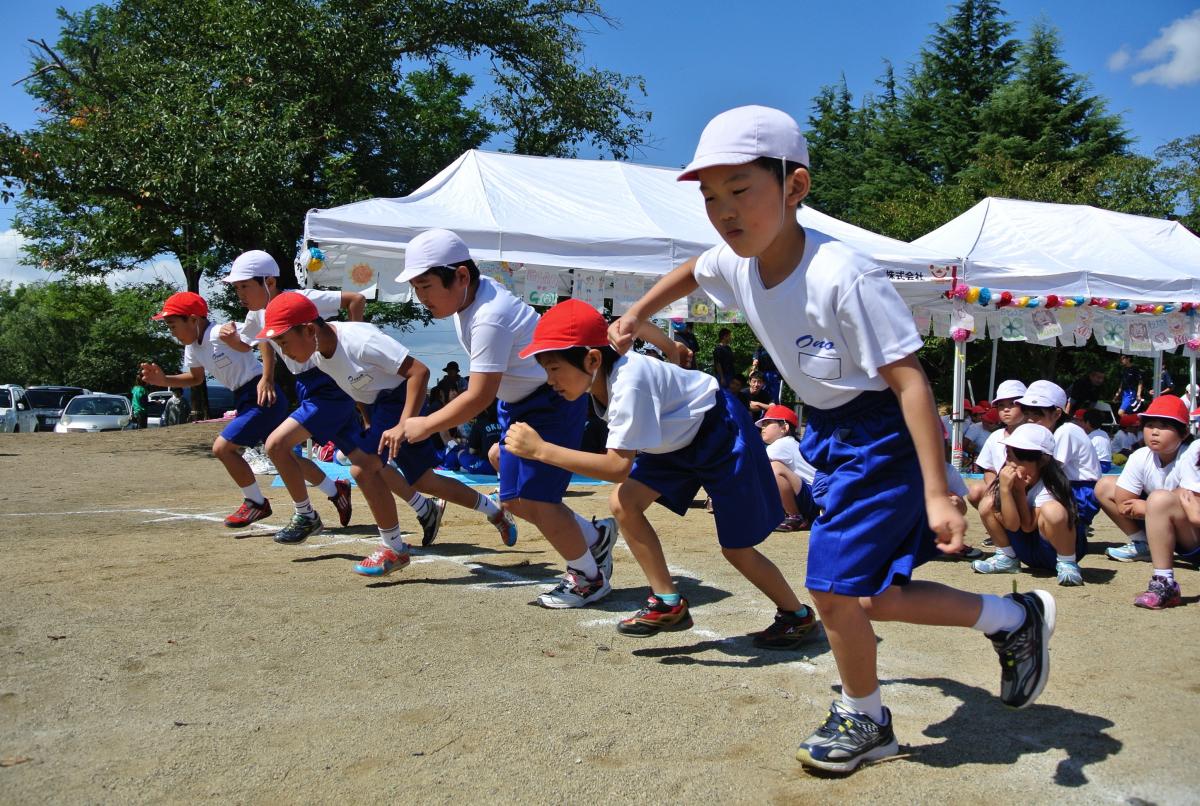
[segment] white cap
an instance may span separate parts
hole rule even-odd
[[[809,167],[809,156],[807,143],[796,121],[789,115],[779,110],[762,106],[742,106],[720,113],[708,123],[701,134],[693,159],[678,177],[678,181],[698,180],[698,170],[719,165],[741,165],[762,157],[783,159]]]
[[[224,282],[229,283],[256,278],[267,277],[278,277],[280,273],[279,267],[273,257],[264,250],[252,250],[243,253],[235,259],[228,274],[222,278]]]
[[[1005,446],[1017,449],[1032,450],[1038,450],[1045,454],[1053,456],[1055,447],[1053,434],[1045,427],[1039,424],[1026,423],[1019,426],[1010,434],[1001,439],[1001,443]]]
[[[1036,407],[1048,408],[1052,407],[1065,408],[1067,399],[1065,391],[1058,385],[1046,380],[1038,380],[1030,384],[1023,395],[1016,401],[1020,404]]]
[[[436,228],[424,231],[412,239],[406,248],[404,268],[397,278],[397,282],[407,282],[424,273],[431,268],[441,266],[456,266],[472,260],[468,247],[458,235],[449,230]]]
[[[1026,388],[1025,384],[1018,380],[1006,380],[1001,382],[995,392],[993,403],[1000,400],[1021,398],[1026,392]]]

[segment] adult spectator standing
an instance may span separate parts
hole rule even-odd
[[[672,340],[683,345],[689,349],[691,355],[681,354],[680,366],[686,369],[695,369],[695,358],[700,346],[691,321],[685,322],[672,322]]]
[[[1134,366],[1132,357],[1123,353],[1119,359],[1122,370],[1119,390],[1113,401],[1118,407],[1118,415],[1135,414],[1140,410],[1143,402],[1143,376],[1141,371]]]
[[[136,423],[138,429],[144,429],[147,427],[148,415],[147,407],[148,399],[148,390],[142,383],[139,372],[135,377],[135,383],[131,391],[132,416]]]
[[[718,334],[718,342],[713,351],[713,371],[721,389],[728,389],[730,381],[735,377],[734,355],[730,345],[732,337],[731,329],[721,328]]]
[[[762,373],[765,387],[770,394],[772,404],[780,404],[782,380],[775,363],[768,351],[759,343],[754,353],[751,368],[752,378],[754,372]]]
[[[1079,377],[1071,386],[1068,392],[1068,413],[1073,415],[1076,410],[1087,410],[1093,408],[1095,403],[1102,399],[1102,389],[1105,379],[1105,373],[1101,370],[1094,369]]]
[[[461,393],[466,390],[467,384],[467,380],[460,375],[460,371],[459,364],[455,361],[451,361],[443,368],[444,376],[438,381],[438,386],[444,389],[448,392],[453,391],[457,393]]]

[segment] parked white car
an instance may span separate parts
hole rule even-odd
[[[35,431],[37,426],[37,418],[26,398],[24,389],[20,386],[11,384],[2,384],[0,388],[0,432],[18,432],[31,433]]]
[[[124,396],[94,393],[77,396],[69,401],[54,429],[56,433],[72,433],[114,431],[128,429],[132,416],[130,402]]]

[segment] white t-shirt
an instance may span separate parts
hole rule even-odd
[[[811,485],[815,478],[815,469],[809,464],[800,451],[799,443],[793,436],[784,436],[765,446],[769,460],[781,462],[788,467],[805,482]]]
[[[655,454],[665,454],[687,446],[692,442],[702,423],[704,413],[716,405],[718,385],[715,378],[705,373],[683,369],[673,364],[631,352],[616,361],[607,380],[609,403],[603,410],[593,398],[594,409],[609,425],[606,447],[615,450],[632,450]]]
[[[1099,429],[1094,429],[1088,436],[1096,452],[1098,461],[1102,463],[1107,462],[1111,463],[1112,459],[1112,452],[1110,439],[1106,433]]]
[[[489,277],[481,276],[475,299],[469,307],[453,316],[461,345],[470,356],[470,372],[503,373],[497,395],[498,400],[510,403],[522,400],[546,382],[546,374],[534,357],[522,359],[518,355],[530,342],[539,317],[532,308]]]
[[[318,350],[313,356],[316,366],[329,376],[355,401],[366,404],[374,403],[380,392],[395,389],[407,380],[398,374],[401,366],[410,353],[407,348],[372,324],[361,322],[328,323],[337,335],[337,344],[333,355],[326,359]]]
[[[1116,482],[1117,486],[1137,496],[1148,496],[1150,492],[1161,489],[1171,490],[1179,486],[1179,475],[1180,460],[1184,453],[1184,449],[1180,449],[1173,461],[1165,465],[1161,463],[1161,458],[1146,446],[1133,452],[1128,458]]]
[[[966,483],[961,474],[951,463],[947,462],[946,469],[948,488],[950,493],[964,499],[968,496],[968,489]]]
[[[1121,429],[1112,437],[1110,445],[1112,453],[1124,453],[1128,454],[1129,450],[1138,440],[1137,435]]]
[[[1101,472],[1095,448],[1081,427],[1069,422],[1059,426],[1054,432],[1055,456],[1062,464],[1068,481],[1094,481],[1100,478]]]
[[[239,352],[226,345],[218,336],[220,325],[211,324],[198,342],[185,346],[183,357],[183,372],[188,372],[195,367],[201,367],[222,385],[234,391],[262,374],[262,367],[254,351]]]
[[[341,291],[302,289],[289,292],[301,294],[313,302],[320,317],[329,319],[337,316],[341,309]],[[263,329],[265,310],[247,311],[243,332],[244,340],[251,344],[261,344],[256,335]],[[302,364],[291,359],[284,355],[280,347],[271,339],[264,339],[275,351],[277,358],[280,358],[293,374],[297,375],[316,366],[315,357]]]
[[[1007,432],[1003,427],[991,432],[980,450],[976,459],[976,464],[980,469],[998,473],[1007,461],[1007,453],[1006,446],[1001,443]]]
[[[986,428],[982,423],[970,422],[965,427],[964,437],[972,443],[978,451],[987,440],[989,433]]]
[[[1195,493],[1200,493],[1200,468],[1197,467],[1197,463],[1200,459],[1200,440],[1192,443],[1176,460],[1176,472],[1177,486]]]
[[[1031,508],[1035,509],[1048,502],[1055,500],[1050,491],[1046,489],[1043,481],[1039,479],[1037,483],[1027,491],[1027,499]]]
[[[769,290],[763,287],[756,258],[739,258],[725,243],[702,253],[693,272],[701,288],[720,306],[740,309],[786,381],[807,405],[827,410],[849,402],[864,391],[880,391],[888,387],[877,369],[916,352],[923,345],[909,311],[887,278],[884,270],[853,248],[817,231],[807,229],[802,261],[785,280]]]

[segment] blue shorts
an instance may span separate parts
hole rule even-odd
[[[1076,506],[1076,529],[1078,535],[1086,545],[1086,532],[1096,515],[1101,510],[1094,492],[1096,481],[1071,481],[1070,483]]]
[[[821,508],[817,503],[814,496],[813,489],[808,483],[802,480],[800,490],[795,496],[795,502],[801,516],[810,523],[814,522],[820,513]]]
[[[498,420],[501,430],[499,461],[499,496],[502,501],[522,499],[548,503],[560,503],[571,479],[571,472],[555,466],[517,457],[506,450],[504,441],[509,425],[514,422],[524,422],[536,431],[545,441],[575,450],[580,449],[590,398],[587,394],[574,401],[567,401],[546,383],[523,399],[514,403],[498,402]]]
[[[1056,569],[1057,551],[1036,529],[1030,532],[1020,531],[1006,531],[1012,547],[1018,559],[1029,567],[1052,571]],[[1076,560],[1080,559],[1088,553],[1088,545],[1085,534],[1082,537],[1077,527],[1076,544],[1075,548]]]
[[[780,402],[782,387],[782,378],[778,372],[770,371],[764,371],[764,386],[770,393],[775,404]]]
[[[360,445],[363,438],[363,430],[355,402],[327,375],[315,367],[296,375],[296,388],[299,405],[289,416],[308,431],[316,442],[322,444],[332,441],[341,452],[347,455]]]
[[[381,392],[373,403],[367,407],[370,423],[369,427],[363,434],[357,446],[368,453],[379,454],[379,445],[383,432],[394,427],[399,421],[405,407],[407,383],[402,383],[393,389]],[[436,448],[431,437],[417,443],[404,443],[396,456],[391,457],[407,481],[414,485],[427,471],[436,467],[438,463]],[[427,405],[423,405],[419,413],[423,415],[427,414]],[[388,456],[380,456],[386,461]]]
[[[759,545],[783,520],[785,515],[778,497],[774,477],[761,435],[745,406],[732,394],[722,390],[715,405],[705,413],[699,430],[689,445],[666,454],[641,453],[636,456],[629,477],[660,493],[657,502],[679,515],[685,515],[702,485],[712,500],[719,544],[724,548],[743,548]]]
[[[1118,409],[1129,414],[1131,406],[1137,401],[1136,393],[1136,389],[1123,389],[1121,392],[1121,397]]]
[[[257,387],[261,376],[258,376],[235,390],[235,396],[237,416],[222,429],[220,436],[230,443],[245,447],[253,447],[263,442],[288,417],[288,403],[279,384],[275,384],[275,403],[269,406],[260,406],[257,399]]]
[[[1108,473],[1112,468],[1112,462],[1108,461],[1100,461],[1100,469],[1102,474]]]
[[[809,409],[808,425],[801,443],[801,453],[815,467],[814,498],[825,510],[814,522],[810,534],[806,586],[811,590],[853,596],[874,596],[892,585],[908,583],[914,568],[936,555],[934,534],[928,525],[922,477],[914,446],[895,397],[891,390],[864,392],[845,405],[830,410]]]

